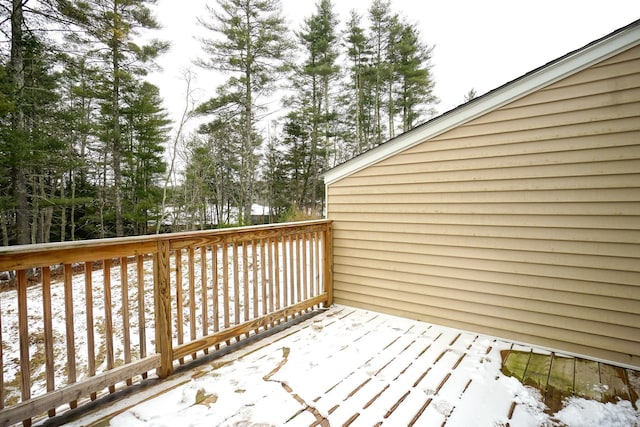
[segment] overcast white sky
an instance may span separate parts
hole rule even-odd
[[[640,18],[640,0],[440,0],[436,1],[406,0],[391,0],[392,9],[418,25],[424,41],[434,47],[432,59],[435,91],[441,102],[436,108],[440,114],[462,103],[465,94],[473,87],[480,95]],[[195,23],[198,16],[206,16],[205,3],[215,7],[215,0],[158,0],[156,15],[164,28],[158,37],[172,41],[171,51],[159,60],[164,72],[152,75],[151,80],[159,86],[167,108],[175,121],[184,107],[185,84],[182,76],[185,70],[190,68],[198,74],[194,85],[198,99],[203,101],[214,95],[216,86],[225,78],[219,79],[197,68],[191,62],[202,53],[196,36],[204,31]],[[303,19],[316,11],[316,0],[282,0],[283,12],[292,29],[298,30]],[[351,8],[366,16],[371,0],[333,0],[343,30]]]

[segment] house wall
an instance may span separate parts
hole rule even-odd
[[[636,47],[331,184],[327,188],[327,214],[334,222],[334,296],[337,303],[380,311],[640,367],[640,47]]]

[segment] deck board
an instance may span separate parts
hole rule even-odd
[[[534,384],[544,390],[542,397],[558,407],[569,392],[591,398],[603,398],[601,377],[613,383],[612,392],[625,391],[629,398],[638,395],[640,380],[637,371],[616,369],[581,359],[570,358],[486,336],[351,308],[333,307],[327,311],[260,342],[224,356],[199,368],[198,375],[185,376],[183,388],[197,389],[193,417],[210,410],[206,425],[262,424],[274,421],[273,410],[278,407],[277,426],[369,426],[474,425],[531,425],[531,404],[516,393],[528,393],[519,381]],[[145,401],[128,410],[136,418],[153,417],[152,408],[144,409]],[[104,416],[94,423],[81,420],[77,425],[109,425]],[[217,420],[217,412],[228,414]],[[511,361],[508,369],[503,365]]]
[[[624,369],[622,368],[602,363],[599,363],[600,375],[600,382],[603,386],[603,391],[602,402],[611,402],[616,403],[619,399],[626,400],[630,400],[629,388],[626,383],[626,374]]]
[[[629,369],[626,370],[628,384],[629,386],[631,401],[632,403],[637,402],[640,398],[640,372]]]
[[[553,353],[550,358],[551,359],[548,383],[546,387],[545,402],[553,414],[561,409],[563,400],[573,394],[575,374],[575,358],[571,357],[564,357]]]
[[[598,362],[577,358],[575,366],[575,379],[574,394],[577,396],[600,401],[602,398],[602,394],[599,387],[600,381]]]

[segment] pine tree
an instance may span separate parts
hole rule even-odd
[[[157,87],[147,82],[140,84],[135,82],[134,87],[128,89],[124,98],[126,106],[123,110],[124,126],[124,131],[126,143],[123,152],[126,168],[122,171],[125,179],[126,196],[124,203],[127,209],[125,215],[134,228],[134,234],[146,234],[149,220],[158,221],[160,217],[159,206],[161,195],[159,181],[167,166],[163,160],[164,148],[163,144],[168,140],[168,125],[171,123],[162,107],[162,100]]]
[[[60,93],[61,112],[64,116],[62,131],[66,146],[67,158],[69,167],[60,189],[61,197],[66,201],[61,206],[60,231],[60,240],[74,240],[78,237],[99,237],[95,235],[89,235],[84,232],[78,235],[76,225],[80,223],[87,224],[93,219],[92,203],[96,196],[96,167],[97,159],[92,154],[98,145],[96,124],[98,120],[98,95],[96,88],[99,80],[98,69],[92,65],[89,55],[79,55],[63,54],[61,58],[61,64],[64,68],[61,78]]]
[[[8,60],[3,59],[3,109],[5,114],[3,130],[0,134],[1,170],[7,186],[3,206],[2,221],[12,217],[11,229],[15,230],[13,237],[3,231],[3,242],[24,244],[48,241],[53,219],[53,206],[57,203],[56,192],[60,182],[64,158],[61,153],[57,92],[59,76],[54,71],[55,58],[53,44],[42,31],[26,31],[28,26],[45,16],[47,3],[37,4],[38,9],[26,7],[26,2],[12,1],[8,22],[10,26],[10,50]]]
[[[289,179],[289,198],[294,207],[301,210],[311,209],[314,205],[313,194],[315,193],[312,186],[318,184],[314,178],[318,175],[319,164],[316,160],[319,154],[313,151],[314,147],[308,143],[312,138],[313,128],[312,124],[301,110],[297,109],[289,113],[285,119],[282,142],[285,152],[284,159]]]
[[[418,29],[415,25],[407,23],[399,23],[399,40],[394,46],[394,53],[395,61],[393,79],[397,85],[397,99],[395,103],[401,113],[402,123],[401,131],[406,132],[412,128],[427,114],[431,113],[429,106],[437,102],[437,98],[433,95],[434,82],[431,77],[430,70],[431,66],[430,62],[432,49],[420,40]],[[396,114],[391,109],[388,114]],[[391,97],[396,96],[392,91]]]
[[[390,75],[390,64],[387,57],[389,50],[391,32],[398,17],[391,12],[390,1],[380,0],[374,0],[369,10],[370,29],[369,36],[372,49],[371,66],[371,75],[373,91],[373,130],[374,146],[380,145],[386,139],[386,135],[382,117],[383,111],[384,98],[389,83]]]
[[[198,136],[191,139],[187,145],[185,196],[187,212],[193,205],[199,208],[190,211],[199,218],[199,225],[203,228],[206,224],[229,225],[232,221],[236,222],[241,218],[232,218],[233,212],[231,207],[238,207],[242,195],[239,190],[242,167],[241,151],[243,143],[241,128],[242,124],[233,122],[229,117],[224,115],[219,119],[203,125],[198,129]],[[209,205],[213,207],[213,213],[208,213]]]
[[[22,0],[12,0],[10,16],[10,31],[11,37],[10,58],[7,68],[13,106],[10,115],[11,134],[7,133],[5,137],[6,151],[9,156],[9,171],[12,201],[15,207],[15,227],[17,244],[30,244],[29,228],[29,208],[27,182],[27,162],[29,155],[27,128],[25,117],[25,104],[23,95],[25,75],[24,58],[25,43],[24,32],[25,23],[24,12],[24,4]]]
[[[347,129],[343,137],[346,141],[350,154],[345,155],[345,160],[361,153],[367,149],[369,144],[371,126],[369,112],[369,103],[370,97],[368,73],[368,66],[371,53],[367,37],[361,23],[362,18],[356,11],[352,9],[350,20],[348,21],[344,39],[347,55],[349,59],[349,71],[345,93],[342,102],[345,106],[347,119],[346,124]],[[354,128],[354,133],[349,131]]]
[[[337,64],[338,48],[337,20],[330,0],[321,0],[317,5],[316,13],[305,20],[302,31],[298,35],[303,47],[304,61],[296,75],[298,91],[297,98],[311,96],[311,103],[306,116],[311,123],[310,152],[313,173],[310,184],[311,192],[310,204],[311,211],[318,211],[317,204],[322,203],[317,194],[318,187],[319,173],[334,165],[330,163],[331,152],[330,141],[332,124],[336,118],[335,109],[331,104],[330,82],[335,80],[340,70]],[[316,156],[321,152],[323,157]]]
[[[267,145],[264,159],[262,183],[263,187],[264,201],[269,208],[269,223],[280,221],[286,219],[285,214],[291,209],[291,202],[289,188],[290,181],[287,174],[287,169],[285,161],[285,154],[279,148],[278,144],[271,140]]]
[[[82,44],[101,47],[92,50],[103,63],[103,80],[101,86],[101,120],[102,129],[101,138],[108,148],[105,152],[110,154],[109,164],[113,178],[113,188],[110,192],[113,198],[113,211],[115,226],[115,235],[120,236],[125,234],[122,189],[123,123],[122,115],[124,91],[134,80],[145,76],[152,65],[154,59],[168,48],[168,43],[153,39],[146,46],[135,43],[140,31],[158,29],[159,25],[153,16],[149,7],[155,4],[157,0],[75,0],[78,11],[77,22],[83,27],[87,38],[77,40]]]
[[[471,88],[464,96],[464,101],[465,103],[470,101],[476,98],[477,97],[477,93],[475,89],[476,88]]]
[[[272,93],[276,80],[284,68],[285,55],[291,45],[287,37],[287,30],[281,15],[280,1],[274,0],[217,0],[218,9],[209,8],[209,20],[199,20],[204,27],[220,37],[202,40],[202,47],[208,58],[199,61],[199,65],[205,68],[220,71],[230,75],[226,83],[218,88],[216,96],[199,107],[199,113],[209,115],[232,114],[241,125],[242,147],[240,153],[239,200],[240,220],[248,224],[255,190],[256,171],[259,160],[256,151],[262,142],[256,130],[256,125],[259,120],[258,114],[262,109],[260,103],[262,98]]]

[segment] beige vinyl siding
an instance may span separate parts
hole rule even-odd
[[[328,217],[334,220],[334,294],[337,303],[369,308],[640,367],[640,47],[636,47],[607,60],[330,184],[327,189]]]

